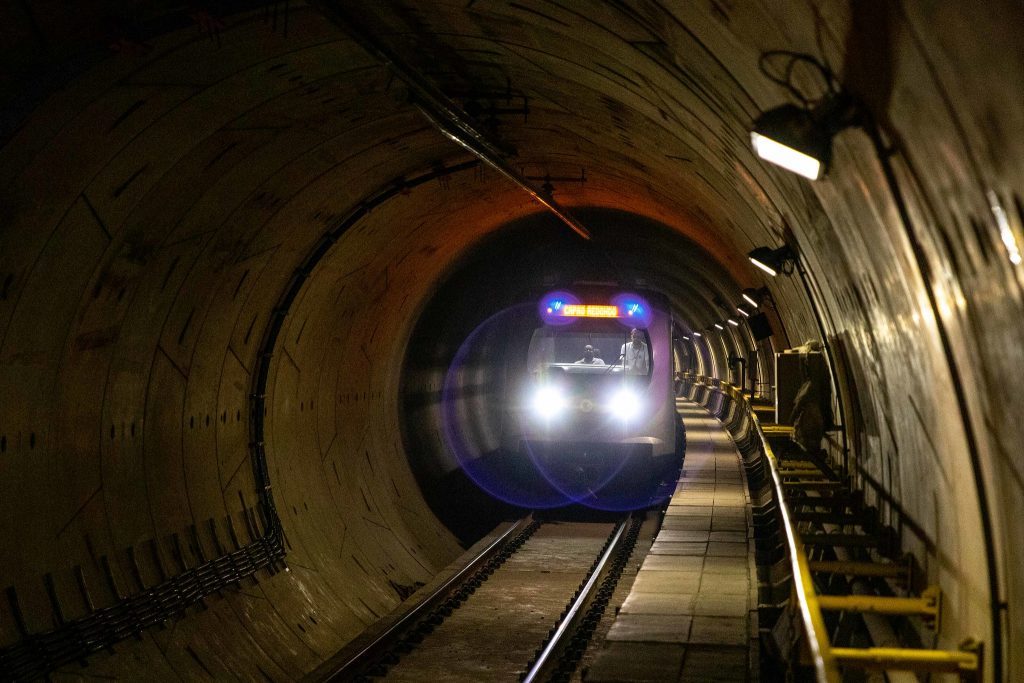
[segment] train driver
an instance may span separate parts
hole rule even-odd
[[[594,347],[591,345],[585,345],[583,353],[583,357],[575,362],[575,364],[588,364],[598,366],[604,366],[605,364],[603,360],[596,356]]]
[[[647,345],[642,340],[642,335],[637,328],[633,328],[630,333],[631,341],[622,345],[620,352],[620,358],[623,362],[623,366],[626,372],[632,374],[647,374],[649,371],[649,358]]]

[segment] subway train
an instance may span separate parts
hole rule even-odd
[[[671,494],[682,456],[682,426],[675,404],[672,317],[666,300],[654,291],[628,292],[605,286],[581,286],[547,293],[538,301],[536,325],[520,369],[520,382],[511,382],[503,431],[504,450],[531,461],[546,479],[572,501],[609,509],[636,508],[654,504]]]

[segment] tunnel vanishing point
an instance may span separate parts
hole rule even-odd
[[[754,389],[771,393],[771,354],[813,339],[824,342],[832,370],[837,418],[829,447],[944,598],[938,642],[948,648],[969,637],[984,643],[987,680],[1024,680],[1024,565],[1014,548],[1024,537],[1024,399],[1015,386],[1024,365],[1024,56],[1019,2],[785,0],[780,2],[503,0],[338,2],[99,0],[68,3],[24,1],[0,7],[0,438],[0,651],[30,653],[41,634],[59,634],[101,612],[122,614],[137,627],[110,634],[104,649],[56,668],[54,676],[171,679],[197,676],[294,679],[311,671],[461,554],[468,540],[451,519],[497,517],[482,495],[453,500],[437,493],[455,466],[440,432],[441,386],[455,351],[481,321],[554,283],[585,279],[639,284],[666,294],[690,350],[706,376],[732,379],[729,356],[748,356]],[[812,182],[757,158],[749,134],[762,114],[788,104],[819,125],[824,104],[842,100],[846,119],[823,127],[832,152],[825,177]],[[745,326],[716,328],[744,305],[743,290],[754,290],[772,335],[756,341]],[[140,594],[174,584],[171,626],[151,629]],[[788,248],[790,275],[767,276],[746,258],[755,247]],[[486,391],[489,369],[484,361],[461,374],[466,390]],[[488,441],[488,417],[467,412],[463,428]]]

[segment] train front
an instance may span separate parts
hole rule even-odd
[[[671,494],[681,459],[676,447],[679,426],[672,389],[671,319],[667,311],[650,306],[650,295],[597,292],[551,292],[539,302],[540,325],[534,330],[526,359],[527,381],[515,401],[509,434],[516,450],[531,459],[547,480],[573,501],[608,509],[626,509],[648,506]]]

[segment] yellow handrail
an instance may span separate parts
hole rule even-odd
[[[832,652],[817,596],[813,586],[808,560],[799,537],[794,531],[795,525],[791,522],[789,511],[784,498],[778,462],[761,428],[760,421],[753,412],[751,416],[770,466],[774,491],[786,536],[793,576],[793,583],[803,624],[808,647],[816,670],[818,680],[829,683],[837,683],[841,680],[838,667]]]

